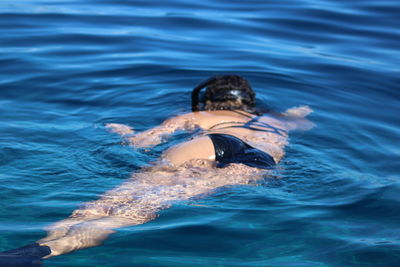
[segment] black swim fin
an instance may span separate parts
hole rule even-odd
[[[0,267],[38,267],[42,266],[42,258],[50,254],[51,252],[50,247],[46,246],[41,246],[37,243],[33,243],[23,247],[11,250],[5,251],[0,253]]]

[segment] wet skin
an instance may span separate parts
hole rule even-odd
[[[131,178],[116,188],[107,192],[97,200],[86,203],[80,208],[74,211],[70,217],[55,223],[48,228],[48,235],[39,241],[39,244],[49,246],[52,252],[48,257],[64,254],[76,250],[98,245],[118,228],[146,223],[156,217],[159,210],[167,208],[175,201],[186,200],[193,197],[210,193],[215,189],[223,186],[235,184],[246,184],[252,181],[260,179],[266,175],[266,171],[239,164],[231,164],[224,168],[215,168],[214,145],[206,134],[213,133],[219,133],[232,135],[241,139],[250,145],[266,152],[274,158],[275,162],[279,162],[284,154],[284,147],[288,142],[288,131],[296,129],[306,130],[314,125],[304,117],[311,112],[310,108],[304,106],[291,109],[279,115],[268,115],[258,117],[242,111],[206,111],[189,113],[170,118],[160,125],[143,132],[135,133],[131,127],[121,124],[106,124],[109,131],[120,134],[124,138],[134,147],[149,148],[162,142],[177,130],[182,130],[190,132],[201,129],[199,133],[190,140],[172,147],[163,153],[161,159],[152,165],[132,174]]]

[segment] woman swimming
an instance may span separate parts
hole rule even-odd
[[[167,120],[159,126],[140,133],[135,133],[131,127],[113,123],[105,125],[111,132],[119,134],[131,145],[136,148],[149,148],[165,141],[167,137],[180,130],[194,133],[191,139],[168,149],[163,153],[160,160],[132,175],[126,182],[116,188],[105,193],[100,199],[86,203],[80,208],[74,211],[69,218],[55,223],[48,228],[48,235],[36,243],[17,249],[0,253],[0,263],[6,263],[10,266],[41,266],[39,260],[81,249],[98,245],[118,228],[142,224],[157,217],[157,212],[168,207],[175,201],[186,200],[196,196],[208,193],[219,187],[236,184],[244,184],[261,179],[267,173],[280,161],[284,154],[284,147],[287,143],[288,131],[295,129],[307,129],[312,127],[312,123],[305,118],[311,111],[310,107],[304,106],[290,109],[281,114],[268,113],[263,115],[256,107],[255,94],[248,82],[240,76],[234,75],[214,76],[192,90],[192,112],[174,117]],[[200,97],[202,88],[206,88],[204,96]]]

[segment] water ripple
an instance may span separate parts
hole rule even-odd
[[[0,242],[7,249],[41,238],[44,225],[67,216],[83,201],[91,200],[119,183],[139,168],[157,157],[166,146],[160,146],[150,153],[132,150],[103,128],[106,122],[128,123],[140,131],[159,124],[168,116],[190,110],[190,89],[206,77],[219,73],[236,73],[246,76],[256,90],[260,105],[280,111],[296,105],[308,104],[315,110],[310,118],[317,126],[309,132],[292,134],[286,157],[279,167],[275,178],[269,177],[255,185],[219,189],[214,195],[181,203],[163,212],[158,219],[148,224],[123,230],[95,253],[83,251],[79,254],[48,261],[61,266],[125,266],[127,262],[138,265],[205,266],[213,265],[230,266],[394,266],[398,261],[399,240],[397,236],[399,180],[398,120],[400,92],[399,87],[400,7],[396,1],[326,1],[318,0],[258,1],[191,1],[169,0],[155,4],[149,1],[73,0],[55,0],[4,1],[0,5],[0,69],[0,175],[2,198],[0,207],[2,236]],[[182,135],[172,141],[177,142],[186,137]]]

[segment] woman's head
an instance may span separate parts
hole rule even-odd
[[[247,80],[237,75],[224,75],[220,76],[214,76],[203,82],[193,89],[192,94],[192,111],[207,110],[242,110],[251,113],[256,113],[256,103],[255,94]],[[206,87],[206,91],[202,103],[200,103],[199,96],[201,89]],[[202,107],[199,105],[202,104]]]

